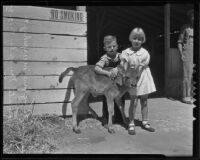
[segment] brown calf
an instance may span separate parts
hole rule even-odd
[[[75,96],[72,102],[72,118],[73,130],[76,134],[81,132],[77,125],[77,114],[78,108],[80,104],[84,98],[88,98],[89,94],[91,94],[94,96],[101,95],[105,95],[107,102],[109,116],[108,120],[108,124],[107,128],[110,133],[114,133],[114,129],[112,127],[112,117],[114,113],[114,100],[115,100],[121,112],[124,123],[127,124],[125,115],[124,111],[124,107],[121,101],[121,97],[128,91],[128,89],[135,87],[137,82],[138,76],[138,72],[137,70],[133,68],[129,68],[126,72],[124,71],[123,67],[119,66],[118,67],[119,72],[117,77],[113,80],[106,76],[95,73],[93,65],[86,65],[88,66],[83,66],[76,68],[71,67],[66,69],[59,77],[59,82],[62,82],[63,78],[71,71],[75,71],[71,79],[73,83],[75,90]],[[112,68],[107,68],[107,70],[108,70]]]

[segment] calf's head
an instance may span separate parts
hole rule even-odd
[[[124,83],[124,85],[131,88],[132,87],[136,87],[138,81],[140,76],[139,72],[137,68],[128,68],[124,75],[123,79]]]
[[[137,68],[133,68],[127,67],[129,68],[125,71],[124,67],[123,67],[119,65],[118,68],[119,74],[122,76],[118,76],[117,80],[116,78],[116,83],[122,85],[126,86],[127,87],[136,87],[138,80],[140,76],[140,73],[138,69]]]

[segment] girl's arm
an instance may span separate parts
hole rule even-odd
[[[149,65],[150,57],[149,53],[146,51],[143,57],[141,58],[140,63],[139,65],[143,67],[148,66]]]

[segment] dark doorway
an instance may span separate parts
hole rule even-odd
[[[104,53],[103,48],[103,37],[109,34],[114,35],[117,37],[119,45],[119,52],[120,52],[128,47],[130,47],[130,43],[128,39],[130,31],[135,27],[140,27],[144,29],[147,39],[146,44],[145,42],[144,47],[148,50],[151,56],[150,68],[156,84],[157,89],[159,90],[159,95],[163,91],[164,87],[164,39],[159,37],[159,35],[164,33],[164,6],[97,6],[99,7],[93,6],[87,6],[88,20],[88,64],[95,64]]]
[[[108,34],[113,34],[118,38],[119,48],[119,52],[126,48],[130,46],[128,39],[129,34],[131,30],[135,27],[139,27],[143,28],[146,34],[147,40],[144,46],[149,52],[151,56],[151,60],[149,65],[156,85],[157,91],[149,96],[155,97],[164,96],[164,90],[165,68],[164,70],[165,63],[164,54],[165,56],[164,47],[164,4],[154,6],[116,6],[87,6],[88,20],[88,64],[95,64],[104,53],[102,41],[104,36]],[[171,42],[170,47],[173,48],[177,48],[177,40],[180,29],[183,24],[187,22],[186,13],[188,10],[194,7],[191,3],[186,4],[170,4],[170,18],[171,16],[170,25],[170,38]]]

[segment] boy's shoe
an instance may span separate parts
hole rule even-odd
[[[145,123],[147,124],[142,124],[141,128],[150,132],[155,132],[155,129],[151,127],[149,123]]]
[[[133,135],[135,135],[136,134],[135,129],[135,125],[132,123],[130,123],[128,129],[128,134]]]

